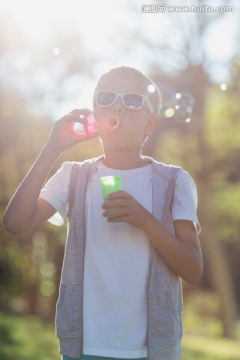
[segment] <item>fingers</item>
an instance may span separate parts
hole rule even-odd
[[[127,210],[126,208],[116,207],[112,208],[110,208],[110,209],[103,212],[103,217],[107,218],[107,220],[112,221],[123,221],[123,218],[126,223],[130,215]]]
[[[82,109],[76,109],[71,111],[68,116],[70,116],[72,119],[72,121],[81,123],[82,124],[87,124],[88,122],[87,118],[85,117],[91,115],[92,111],[88,109],[84,108]]]
[[[102,215],[106,218],[108,222],[112,223],[113,222],[125,222],[137,228],[142,228],[145,221],[150,214],[135,198],[128,193],[124,191],[118,191],[108,195],[107,200],[102,206],[103,210],[104,210]]]
[[[88,120],[84,117],[91,114],[92,112],[91,110],[86,108],[81,108],[83,109],[75,109],[70,112],[61,118],[59,121],[63,121],[78,122],[82,124],[87,124]]]
[[[133,197],[126,192],[124,191],[118,191],[108,195],[107,199],[108,199],[102,206],[103,210],[104,210],[102,215],[107,218],[108,221],[111,222],[122,221],[131,222],[131,217],[136,213],[136,209],[139,205]]]
[[[125,199],[135,199],[130,194],[123,190],[119,190],[121,191],[116,191],[112,193],[108,194],[107,198],[108,200],[112,200],[120,198]]]
[[[90,134],[82,133],[78,133],[74,132],[72,136],[76,141],[76,143],[82,141],[90,139],[96,137],[96,134]]]
[[[126,192],[122,190],[121,191],[117,191],[113,193],[108,194],[107,199],[107,201],[103,203],[102,208],[106,210],[106,209],[114,207],[124,207],[129,206],[131,201],[135,201],[135,200],[131,195]]]
[[[58,151],[62,152],[76,144],[82,141],[90,139],[96,136],[97,132],[94,127],[94,126],[88,123],[88,118],[87,116],[91,115],[91,110],[87,109],[75,109],[58,120],[54,124],[51,132],[49,141],[53,147],[58,149]],[[83,123],[83,126],[79,132],[75,130],[74,126],[77,122],[79,123]],[[87,123],[87,125],[84,124]]]

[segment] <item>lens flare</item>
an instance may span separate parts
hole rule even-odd
[[[60,49],[56,47],[54,47],[52,51],[54,56],[58,56],[60,53]]]
[[[165,113],[165,117],[170,118],[174,116],[175,112],[174,108],[170,108],[166,109]]]
[[[227,84],[226,83],[222,83],[220,86],[220,88],[222,91],[226,91],[227,89]]]
[[[154,85],[150,84],[151,85],[148,85],[147,89],[149,93],[154,93],[156,90]]]

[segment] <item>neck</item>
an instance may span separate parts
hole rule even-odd
[[[104,154],[103,164],[112,169],[126,170],[143,167],[149,164],[149,161],[143,157],[142,157],[140,152],[135,153],[122,150],[121,152],[117,151],[116,152],[112,149],[111,151],[105,151]]]

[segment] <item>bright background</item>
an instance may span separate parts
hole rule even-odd
[[[183,39],[179,29],[187,34],[192,36],[191,49],[189,53],[190,61],[197,64],[203,60],[194,24],[196,15],[202,14],[212,19],[201,39],[201,44],[206,61],[205,68],[214,82],[220,84],[226,80],[228,75],[228,63],[236,51],[236,47],[239,39],[239,5],[237,1],[206,1],[202,2],[170,1],[164,13],[145,13],[141,10],[143,5],[152,4],[152,2],[135,0],[129,2],[125,0],[112,1],[108,0],[71,0],[67,1],[49,0],[36,1],[26,0],[0,0],[0,8],[3,20],[2,27],[4,32],[7,28],[9,32],[11,51],[14,55],[15,65],[23,70],[27,68],[32,58],[40,64],[44,55],[55,65],[52,71],[52,81],[41,71],[34,73],[35,86],[39,86],[45,93],[51,91],[54,79],[64,71],[64,63],[68,57],[79,57],[79,67],[83,62],[86,70],[79,73],[79,79],[68,79],[64,85],[65,94],[58,110],[54,107],[50,99],[45,99],[44,104],[47,111],[59,116],[76,104],[87,107],[91,106],[91,94],[98,76],[110,68],[124,64],[135,67],[147,72],[152,64],[156,64],[164,71],[172,73],[180,70],[187,66],[186,59],[182,58],[181,53],[184,49]],[[220,12],[204,11],[192,12],[169,12],[168,8],[171,4],[183,6],[189,3],[204,8],[204,6],[233,6],[233,11]],[[29,82],[24,73],[21,82],[17,81],[14,86],[29,90]],[[167,57],[156,50],[163,47],[171,49],[175,56],[169,53]],[[151,49],[146,50],[146,42]],[[153,4],[165,4],[157,1]]]
[[[239,232],[240,228],[240,185],[240,109],[239,105],[240,91],[240,3],[236,0],[200,1],[177,1],[76,0],[60,1],[0,0],[0,147],[1,151],[0,196],[0,210],[2,215],[9,200],[17,186],[28,170],[48,138],[53,122],[74,108],[91,107],[91,99],[95,84],[99,76],[110,68],[121,65],[133,66],[144,72],[155,80],[163,95],[163,108],[159,125],[149,144],[145,146],[144,152],[161,161],[182,166],[191,173],[197,184],[199,196],[199,218],[202,226],[201,239],[205,264],[203,280],[193,286],[184,285],[185,317],[185,330],[183,359],[220,360],[239,360],[240,248]],[[0,359],[37,360],[58,359],[56,340],[54,334],[54,310],[57,297],[66,232],[66,226],[57,229],[47,223],[33,231],[20,235],[13,235],[0,228]],[[75,147],[61,156],[52,173],[66,160],[79,161],[99,154],[101,150],[97,138]],[[165,12],[149,13],[141,10],[148,5],[165,5]],[[192,6],[196,6],[199,11],[170,11],[170,6]],[[182,106],[176,99],[177,92],[186,100],[181,112],[175,109],[176,104]],[[206,6],[221,6],[221,11],[212,11]]]

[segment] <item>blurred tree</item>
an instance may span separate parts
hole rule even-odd
[[[13,193],[35,160],[42,147],[48,138],[53,121],[50,116],[45,115],[51,106],[55,106],[61,102],[64,97],[71,97],[81,83],[81,79],[87,70],[90,74],[91,64],[82,47],[82,43],[79,35],[69,33],[66,29],[56,26],[54,34],[43,47],[35,46],[26,41],[20,29],[8,15],[1,14],[0,31],[3,35],[0,41],[0,66],[3,71],[0,74],[1,87],[0,92],[0,148],[1,154],[0,163],[1,167],[0,180],[0,211],[2,215]],[[0,258],[0,306],[4,308],[27,311],[48,316],[53,314],[61,270],[66,228],[62,227],[57,229],[47,224],[40,228],[22,235],[12,235],[5,232],[1,223],[0,228],[0,245],[1,249]],[[88,144],[80,145],[80,156],[78,145],[61,157],[54,167],[51,173],[65,160],[82,160],[91,154],[95,154],[99,146],[97,140],[92,140]]]
[[[239,118],[239,106],[237,100],[231,100],[227,95],[219,94],[212,90],[211,80],[207,72],[208,66],[208,57],[205,51],[203,40],[213,20],[224,15],[219,13],[196,12],[188,23],[180,16],[171,18],[172,23],[181,39],[181,46],[176,50],[176,46],[170,42],[164,48],[151,44],[159,54],[165,53],[167,61],[172,57],[176,59],[178,57],[182,59],[179,63],[185,66],[175,68],[175,76],[163,72],[161,66],[154,63],[151,70],[159,87],[169,96],[174,96],[178,92],[189,92],[195,100],[194,112],[190,123],[179,123],[179,118],[176,108],[174,117],[169,118],[162,114],[162,121],[159,127],[159,131],[154,135],[152,143],[145,147],[145,152],[158,154],[161,160],[166,156],[168,159],[167,151],[174,155],[171,159],[175,163],[177,158],[193,175],[198,184],[199,202],[199,214],[202,227],[201,239],[211,276],[213,286],[221,298],[221,315],[225,337],[234,337],[237,312],[237,306],[234,285],[225,254],[219,236],[224,226],[226,227],[227,221],[219,221],[219,211],[213,204],[213,198],[217,191],[219,173],[224,179],[231,174],[235,178],[237,172],[236,163],[239,158],[239,131],[239,121],[236,125],[236,118]],[[226,131],[230,123],[238,129],[237,133]],[[224,133],[224,145],[221,149],[219,139]],[[227,194],[229,194],[229,184],[223,181],[222,185],[227,187]],[[181,141],[170,139],[173,134],[178,137]],[[228,219],[227,211],[221,214]],[[202,5],[203,1],[198,1],[198,5]],[[172,97],[172,107],[174,108],[174,101]],[[165,1],[167,5],[172,2]],[[169,72],[174,73],[173,69]]]
[[[30,313],[40,313],[44,307],[40,304],[49,303],[47,299],[56,298],[61,266],[66,227],[57,229],[47,224],[40,228],[22,235],[15,235],[7,234],[1,223],[0,230],[0,246],[1,250],[0,257],[0,305],[5,306],[12,305],[9,299],[24,295],[26,308]],[[1,153],[0,164],[1,168],[0,177],[0,212],[3,213],[11,196],[35,160],[40,150],[48,138],[52,124],[51,119],[38,116],[27,109],[24,99],[15,94],[11,96],[0,95],[0,149]],[[64,160],[82,160],[90,155],[95,156],[99,145],[95,138],[87,144],[85,143],[75,147],[61,157],[53,168],[52,173]]]
[[[1,127],[0,138],[1,159],[0,160],[1,169],[0,178],[0,208],[2,214],[11,196],[37,156],[41,146],[47,139],[50,128],[50,122],[43,118],[40,118],[28,111],[24,99],[15,94],[9,95],[0,94],[0,123]],[[17,237],[17,242],[13,241],[13,236],[6,234],[1,223],[1,236],[0,240],[1,252],[0,260],[1,276],[1,298],[2,306],[9,303],[9,295],[17,295],[29,286],[32,272],[30,268],[31,258],[31,234],[27,234]],[[33,293],[33,287],[29,294],[29,298]],[[35,276],[34,280],[37,280]]]

